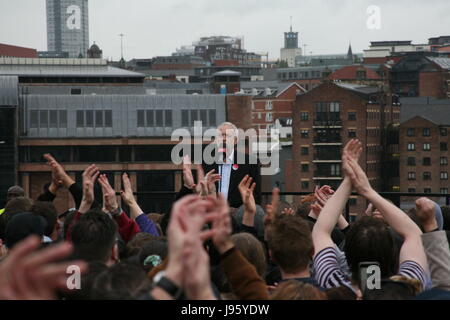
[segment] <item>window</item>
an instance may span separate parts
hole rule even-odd
[[[414,151],[415,149],[415,144],[413,143],[408,143],[407,148],[408,151]]]
[[[266,101],[265,109],[267,110],[271,110],[273,109],[273,105],[272,101]]]
[[[79,88],[71,88],[71,95],[81,95],[81,89]]]
[[[40,110],[39,113],[39,125],[41,128],[44,127],[48,127],[48,110]]]
[[[155,115],[155,126],[158,127],[162,127],[163,125],[163,110],[156,110],[155,113],[156,117]]]
[[[348,137],[351,138],[356,138],[356,130],[354,129],[349,129],[348,132]]]
[[[425,151],[429,151],[431,150],[431,146],[430,143],[424,143],[423,146],[423,150]]]
[[[38,120],[39,115],[37,110],[31,110],[30,115],[30,127],[33,128],[38,128],[39,126],[39,118]]]
[[[442,151],[446,151],[448,150],[448,146],[446,142],[441,142],[440,145],[440,150]]]
[[[408,180],[416,180],[416,176],[415,172],[408,172]]]
[[[415,163],[415,158],[413,157],[408,157],[407,160],[407,165],[409,166],[413,166],[417,165]]]
[[[189,126],[189,110],[181,110],[181,124],[184,128],[185,127]]]
[[[268,112],[270,113],[266,113],[266,122],[272,122],[273,121],[272,114],[273,113]]]
[[[338,164],[332,164],[331,167],[331,176],[339,176],[341,175],[340,170],[340,165]]]
[[[85,126],[88,127],[94,127],[94,111],[92,110],[86,110],[85,113],[85,122],[86,120]],[[97,110],[96,112],[98,112]]]
[[[104,116],[105,122],[104,126],[107,127],[112,127],[112,110],[105,110]]]
[[[309,189],[309,181],[302,181],[301,184],[301,188],[304,189]]]
[[[448,173],[447,171],[443,171],[441,172],[440,173],[440,179],[443,180],[448,180]]]
[[[309,113],[307,112],[301,112],[300,117],[301,121],[308,121],[309,119]]]
[[[59,110],[59,127],[62,128],[67,128],[67,111],[65,110]]]
[[[447,128],[440,128],[440,135],[443,136],[447,136]]]
[[[424,188],[424,193],[431,193],[431,188]]]
[[[301,130],[301,138],[308,138],[309,136],[309,131],[307,130]]]
[[[104,123],[103,111],[101,110],[96,110],[95,113],[95,126],[98,127],[103,127]]]
[[[148,127],[154,127],[154,112],[156,111],[152,110],[146,110],[146,119],[147,123],[146,121]]]
[[[200,121],[202,122],[202,126],[207,126],[208,124],[207,114],[207,110],[201,109],[203,110],[199,110],[200,114]]]
[[[194,122],[198,120],[199,120],[198,117],[198,110],[190,110],[190,122],[191,126],[194,126]]]
[[[430,166],[431,164],[431,158],[429,157],[424,157],[423,160],[423,166]]]
[[[446,157],[441,157],[440,160],[440,165],[448,165],[448,158]]]
[[[408,188],[408,193],[416,193],[416,189],[414,188]]]
[[[301,171],[304,172],[308,172],[309,170],[309,164],[301,164]]]
[[[440,191],[441,194],[448,194],[448,188],[441,188]]]
[[[301,147],[301,155],[308,155],[309,151],[309,148],[307,147]]]
[[[431,180],[431,172],[424,172],[423,175],[423,180]]]
[[[413,128],[408,128],[407,131],[407,136],[415,136],[415,129]]]
[[[348,120],[351,121],[356,121],[356,112],[348,112]]]
[[[168,127],[172,127],[173,123],[172,125],[172,110],[165,110],[165,126]]]
[[[137,126],[140,127],[145,127],[145,110],[137,110]]]
[[[50,110],[50,127],[53,128],[57,128],[58,126],[58,111],[56,110]]]
[[[80,128],[84,127],[84,111],[82,110],[77,110],[76,115],[76,123],[78,128]]]
[[[214,109],[210,109],[208,110],[209,120],[209,126],[211,127],[215,127],[216,125],[216,110]]]
[[[426,137],[430,136],[430,128],[423,128],[423,136],[427,136]]]

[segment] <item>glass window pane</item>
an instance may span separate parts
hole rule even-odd
[[[65,110],[59,110],[59,127],[62,128],[67,128],[67,111]]]
[[[36,110],[31,110],[30,115],[30,127],[33,128],[38,128],[39,121],[38,120],[38,111]]]
[[[57,128],[58,124],[57,117],[58,115],[57,110],[51,110],[49,111],[50,113],[50,127],[53,128]]]
[[[208,109],[209,117],[209,126],[214,127],[217,125],[216,122],[216,110],[214,109],[210,109],[209,111]]]
[[[105,127],[112,127],[112,110],[105,110]]]
[[[76,117],[76,119],[77,127],[81,128],[84,127],[84,111],[82,110],[77,110]]]
[[[154,110],[147,110],[146,113],[147,126],[149,127],[153,127],[154,125]]]
[[[156,121],[155,125],[158,127],[162,127],[163,125],[163,110],[156,110]]]
[[[98,127],[103,127],[104,123],[103,115],[103,111],[101,110],[96,110],[95,113],[95,126]]]
[[[165,126],[168,127],[172,127],[172,110],[165,110]]]
[[[144,110],[137,110],[137,126],[140,127],[145,127],[145,115]]]
[[[181,113],[181,124],[184,128],[185,127],[189,126],[189,114],[188,110],[182,110]]]
[[[39,119],[40,127],[48,127],[48,110],[40,110],[39,113]]]
[[[94,121],[93,116],[94,118],[94,111],[92,110],[86,110],[86,127],[93,127]]]
[[[198,120],[198,110],[190,110],[190,114],[191,118],[190,120],[191,126],[194,126],[194,121]]]
[[[208,120],[207,115],[208,117],[207,110],[200,110],[200,119],[202,122],[202,126],[207,126],[208,124]]]

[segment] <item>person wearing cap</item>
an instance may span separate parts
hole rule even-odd
[[[13,186],[9,188],[7,192],[7,201],[5,202],[9,202],[11,199],[19,197],[23,197],[25,194],[25,193],[24,189],[19,186]],[[0,215],[1,215],[5,212],[5,208],[1,209],[0,210]]]

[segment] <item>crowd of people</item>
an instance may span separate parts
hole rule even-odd
[[[202,166],[185,163],[183,167],[184,191],[180,191],[173,203],[170,212],[163,214],[144,214],[133,194],[134,186],[125,172],[122,176],[122,190],[114,190],[108,180],[95,164],[87,166],[78,185],[66,172],[61,164],[49,154],[43,155],[52,173],[52,181],[35,201],[26,197],[20,186],[9,189],[7,207],[0,213],[0,299],[65,299],[210,300],[219,299],[242,300],[269,300],[450,299],[450,253],[448,237],[450,228],[450,210],[426,198],[417,198],[415,208],[405,212],[376,193],[358,162],[362,151],[361,143],[354,139],[346,144],[342,154],[343,181],[336,191],[328,186],[317,186],[314,192],[296,204],[289,205],[280,200],[279,189],[274,189],[269,203],[262,207],[256,202],[259,180],[247,173],[236,186],[240,196],[239,208],[231,207],[217,184],[223,177],[214,169],[205,172]],[[366,199],[370,206],[350,224],[342,213],[353,190]],[[76,208],[59,214],[53,204],[59,188],[68,188]],[[80,285],[69,286],[70,270],[80,271]],[[102,191],[103,199],[95,199],[93,186],[98,183]],[[366,265],[378,268],[368,274]]]

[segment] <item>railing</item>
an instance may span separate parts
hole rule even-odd
[[[319,126],[330,127],[334,126],[338,127],[342,126],[342,121],[340,120],[314,120],[313,125],[315,126]]]
[[[315,136],[313,142],[316,143],[341,143],[342,141],[342,139],[340,135],[332,136],[334,135],[326,135],[322,136]]]
[[[314,153],[314,160],[328,160],[341,161],[341,154],[339,153]]]

